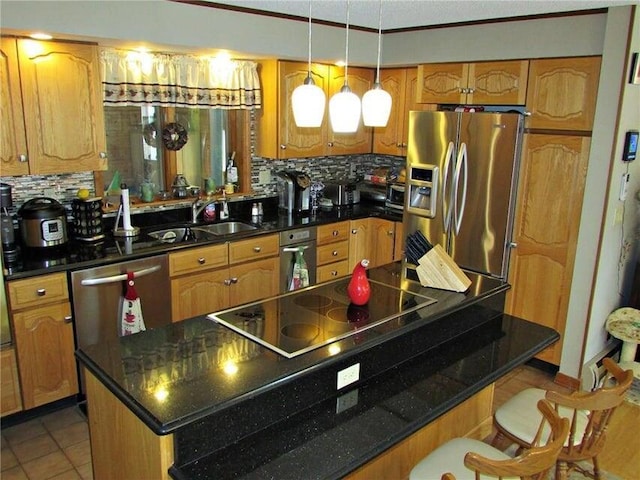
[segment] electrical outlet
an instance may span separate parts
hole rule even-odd
[[[344,411],[357,405],[358,401],[358,389],[355,389],[337,398],[336,403],[336,413],[338,414]]]
[[[360,370],[360,364],[358,363],[349,367],[338,372],[337,377],[337,389],[339,390],[359,380]]]

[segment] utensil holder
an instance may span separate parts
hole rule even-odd
[[[471,281],[439,244],[435,246],[419,259],[416,270],[422,286],[435,288],[459,292],[463,292],[467,290],[471,284]]]
[[[73,221],[71,226],[73,235],[75,239],[86,241],[94,241],[99,240],[105,237],[103,229],[102,212],[102,198],[92,198],[86,200],[74,199],[72,202],[72,211]]]

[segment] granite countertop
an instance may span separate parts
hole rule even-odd
[[[62,271],[69,271],[142,258],[187,248],[244,239],[254,236],[275,233],[293,228],[333,223],[338,221],[372,217],[380,217],[395,221],[402,221],[402,212],[371,203],[363,202],[352,206],[328,209],[320,209],[313,213],[297,214],[288,214],[269,203],[264,216],[258,224],[255,230],[229,235],[224,235],[214,239],[188,241],[177,243],[166,243],[148,236],[148,232],[172,226],[196,226],[189,222],[190,208],[146,214],[133,215],[132,223],[140,228],[140,234],[133,238],[116,238],[109,232],[103,240],[92,242],[84,242],[72,239],[66,245],[59,247],[32,249],[21,248],[18,257],[10,262],[4,261],[4,276],[6,281]],[[250,223],[250,213],[251,201],[230,203],[231,213],[229,221],[235,220]]]

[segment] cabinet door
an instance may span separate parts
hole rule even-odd
[[[189,318],[214,312],[226,308],[229,304],[230,286],[229,271],[227,267],[205,271],[171,279],[171,295],[172,321],[176,322]]]
[[[530,61],[529,81],[527,95],[527,108],[531,114],[527,119],[525,126],[531,129],[553,129],[587,131],[592,131],[601,61],[601,57],[580,57],[576,58],[538,59]]]
[[[515,61],[483,62],[470,64],[468,73],[469,77],[467,87],[468,94],[465,102],[469,104],[485,104],[524,105],[526,99],[527,83],[529,62],[517,60]]]
[[[277,295],[279,293],[279,257],[273,257],[234,266],[230,268],[230,277],[232,284],[230,290],[230,307]]]
[[[371,152],[372,144],[372,128],[364,126],[362,122],[362,116],[360,115],[358,130],[354,133],[333,133],[330,124],[330,118],[326,118],[329,131],[329,148],[327,153],[329,155],[365,154]],[[373,70],[364,68],[348,68],[348,85],[352,91],[361,99],[364,94],[373,87]],[[330,67],[330,75],[329,92],[327,101],[343,87],[345,81],[343,68],[335,67]]]
[[[278,76],[279,80],[278,95],[278,103],[279,147],[278,158],[294,158],[326,155],[327,141],[327,128],[328,120],[326,112],[322,127],[318,128],[301,128],[296,125],[291,104],[291,95],[296,88],[304,83],[308,73],[308,64],[299,62],[287,62],[281,61],[279,65]],[[316,85],[327,92],[329,80],[329,67],[325,65],[312,64],[312,77]]]
[[[589,141],[588,137],[526,134],[520,170],[519,187],[513,238],[517,246],[511,253],[509,275],[509,283],[513,286],[507,293],[505,312],[556,329],[563,338],[574,264],[575,254],[588,160]],[[538,358],[559,366],[563,339],[539,354]]]
[[[374,267],[393,262],[395,231],[394,221],[376,218],[371,218],[371,233],[372,237],[371,254],[371,262],[370,267]]]
[[[403,155],[404,151],[402,144],[403,140],[404,116],[408,115],[405,104],[407,85],[407,69],[403,68],[395,69],[382,69],[380,72],[380,82],[383,89],[391,95],[392,99],[391,111],[388,123],[385,127],[377,127],[373,128],[373,153],[393,155]]]
[[[101,78],[97,46],[82,44],[25,40],[18,40],[18,49],[30,173],[35,174],[107,170],[105,133],[101,89]]]
[[[22,97],[18,67],[16,44],[16,39],[0,38],[0,166],[1,175],[25,175],[29,173],[28,155],[24,124]]]
[[[28,309],[13,314],[15,341],[17,350],[24,408],[29,409],[55,401],[78,393],[76,365],[74,357],[74,339],[70,303],[66,302],[38,308]]]
[[[0,351],[0,374],[1,378],[0,387],[1,402],[0,411],[0,415],[2,416],[17,412],[22,410],[22,403],[17,368],[15,349],[11,347]]]
[[[352,270],[361,260],[366,259],[373,261],[372,254],[374,253],[372,248],[371,219],[350,220],[351,234],[349,240],[349,268]]]
[[[441,63],[439,64],[422,64],[418,66],[417,95],[417,102],[422,103],[451,103],[453,104],[464,103],[466,95],[463,91],[467,87],[468,69],[468,64],[458,63]]]

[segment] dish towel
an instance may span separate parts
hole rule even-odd
[[[309,277],[308,268],[303,254],[304,252],[304,247],[299,247],[295,254],[295,259],[289,291],[292,291],[309,286]]]
[[[121,303],[121,330],[120,335],[123,336],[134,334],[146,330],[142,313],[141,302],[135,289],[134,276],[133,272],[127,272],[126,291]]]

